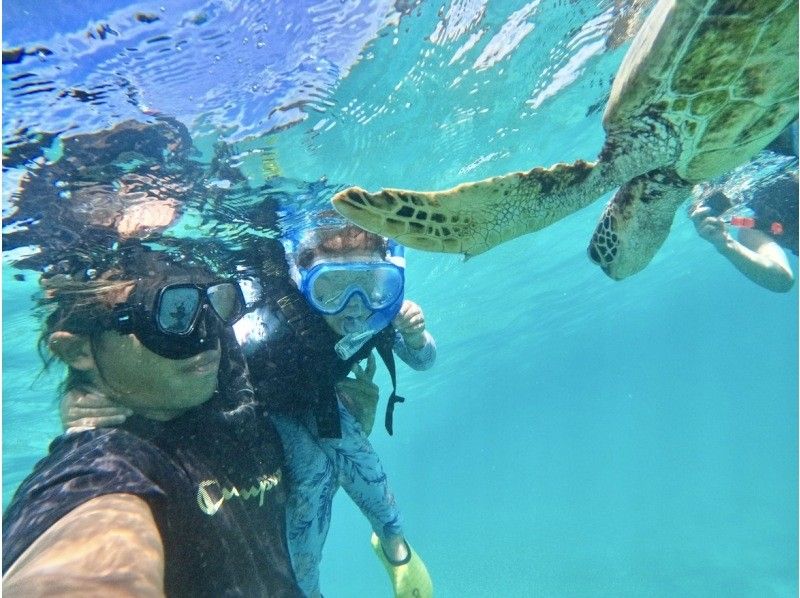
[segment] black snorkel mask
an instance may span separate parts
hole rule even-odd
[[[235,281],[204,283],[192,281],[190,277],[176,277],[166,283],[148,284],[140,278],[127,302],[115,306],[111,318],[111,328],[122,334],[134,334],[147,349],[160,356],[170,359],[185,359],[219,347],[223,328],[232,325],[244,314],[245,302],[241,289]]]

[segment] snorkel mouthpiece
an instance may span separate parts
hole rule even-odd
[[[344,336],[337,342],[334,348],[339,358],[346,361],[353,355],[367,342],[377,333],[371,329],[366,331],[358,333],[351,333]]]

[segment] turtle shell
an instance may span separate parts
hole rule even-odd
[[[604,117],[604,126],[613,149],[610,156],[612,160],[625,153],[627,147],[641,147],[641,135],[648,139],[647,147],[656,162],[662,163],[664,155],[668,154],[676,172],[687,182],[696,182],[720,175],[745,161],[766,145],[798,116],[798,8],[796,0],[711,0],[677,1],[661,0],[637,35],[616,76]],[[637,144],[625,143],[633,137],[637,138]]]

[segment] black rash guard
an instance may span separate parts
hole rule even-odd
[[[748,203],[749,207],[753,210],[756,228],[771,236],[779,245],[797,255],[798,251],[798,182],[796,174],[786,173],[771,181],[756,193]]]
[[[320,438],[341,438],[341,425],[335,388],[336,383],[346,378],[354,364],[368,357],[373,348],[383,347],[384,353],[391,354],[396,332],[391,324],[369,340],[347,360],[339,359],[334,347],[341,337],[333,331],[322,316],[313,310],[291,280],[284,276],[264,277],[262,284],[267,296],[262,305],[237,323],[243,335],[241,339],[257,400],[273,413],[296,415],[309,411],[314,415]],[[251,329],[241,328],[246,323],[250,323]]]
[[[285,484],[281,478],[282,450],[277,433],[267,417],[251,408],[235,419],[224,415],[209,402],[176,419],[165,423],[132,416],[123,427],[97,429],[60,436],[51,443],[48,456],[41,460],[17,491],[3,518],[3,573],[48,528],[78,506],[101,495],[123,493],[139,496],[149,504],[165,549],[165,589],[167,596],[247,596],[302,597],[294,579],[285,537]]]

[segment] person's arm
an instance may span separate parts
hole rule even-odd
[[[776,292],[787,292],[793,287],[794,277],[785,252],[775,240],[762,231],[753,229],[741,229],[739,233],[738,246],[734,248],[735,256],[727,258],[741,271],[749,278],[763,287]],[[741,260],[741,265],[737,262]]]
[[[400,359],[415,370],[426,370],[433,366],[436,358],[436,344],[431,334],[426,330],[424,314],[418,304],[405,299],[399,313],[392,322],[398,333],[393,349]]]
[[[775,292],[787,292],[792,288],[794,281],[793,273],[784,252],[778,243],[761,231],[750,229],[742,229],[739,234],[740,242],[733,238],[723,220],[709,215],[710,211],[708,207],[698,207],[690,215],[700,237],[709,242],[745,276],[762,287]]]
[[[74,509],[45,531],[11,566],[3,577],[2,590],[5,595],[32,598],[48,596],[103,597],[164,597],[164,550],[159,532],[149,507],[141,498],[128,494],[110,494],[95,498]]]

